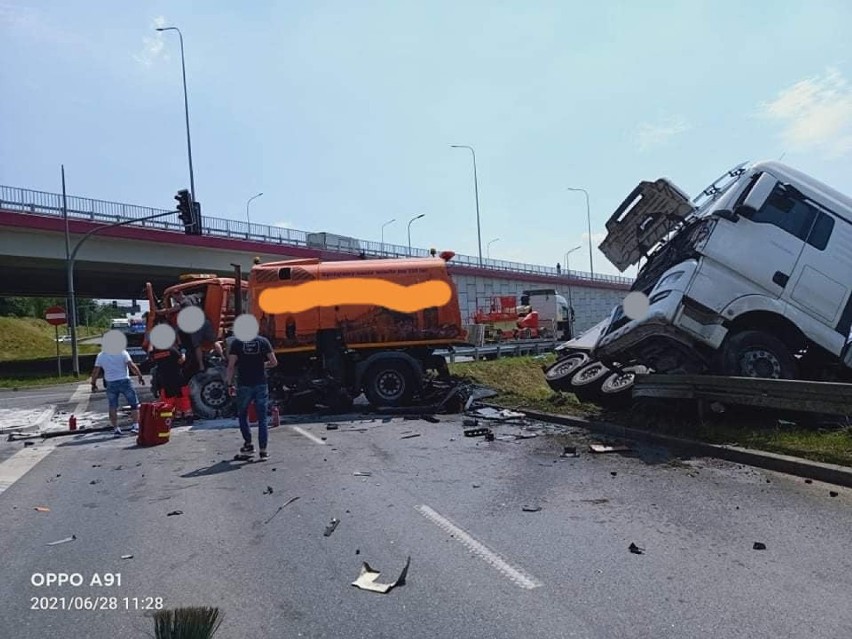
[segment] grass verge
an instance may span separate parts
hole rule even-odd
[[[35,377],[21,378],[0,378],[0,389],[13,389],[30,388],[57,385],[76,382],[81,383],[87,381],[88,376],[82,374],[79,379],[72,375]]]
[[[450,372],[494,389],[499,394],[488,401],[510,408],[526,408],[557,414],[604,420],[625,426],[716,444],[730,444],[852,467],[852,427],[808,427],[805,420],[795,423],[779,421],[777,413],[736,410],[699,425],[695,409],[688,405],[655,403],[640,411],[636,404],[630,411],[618,412],[605,410],[593,405],[579,403],[574,395],[569,393],[554,393],[546,384],[542,367],[554,361],[551,354],[545,358],[522,357],[453,364]]]
[[[31,359],[56,356],[55,328],[42,319],[24,318],[0,317],[0,334],[2,338],[0,342],[0,361]],[[79,327],[79,338],[103,334],[103,329]],[[83,354],[100,352],[100,346],[89,344],[79,344],[79,352]],[[71,354],[71,342],[62,342],[59,349],[60,355],[66,357]],[[59,332],[60,336],[66,334],[67,326],[61,326]]]

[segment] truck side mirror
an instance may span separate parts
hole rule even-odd
[[[738,214],[747,216],[761,209],[769,198],[778,183],[774,177],[764,172],[751,187],[737,210]]]

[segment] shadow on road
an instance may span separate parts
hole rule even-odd
[[[215,475],[218,474],[231,471],[238,470],[244,465],[251,462],[241,462],[221,461],[209,466],[203,467],[193,471],[180,475],[183,478],[192,478]]]

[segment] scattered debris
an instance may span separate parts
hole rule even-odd
[[[636,554],[640,554],[640,555],[644,553],[644,549],[637,546],[635,543],[631,542],[630,546],[628,548],[631,553]]]
[[[421,415],[421,419],[428,422],[433,423],[440,423],[440,419],[439,419],[433,415]]]
[[[610,472],[611,476],[617,476],[617,471],[612,471]]]
[[[493,434],[489,428],[475,428],[473,429],[468,429],[464,430],[465,437],[475,437],[487,435],[489,434]]]
[[[101,464],[92,464],[92,468],[102,467],[101,466]]]
[[[355,554],[356,555],[360,555],[360,549],[356,549]]]
[[[493,433],[493,432],[490,431],[484,434],[484,440],[489,442],[494,441],[495,437]]]
[[[630,451],[629,447],[622,445],[613,445],[595,444],[591,444],[590,447],[591,452],[598,453],[626,452]]]
[[[810,479],[806,479],[803,481],[807,484],[811,484],[812,482],[812,480]]]
[[[482,487],[481,486],[481,484],[472,484],[472,486],[474,489]]]
[[[328,423],[326,425],[326,429],[329,430],[338,430],[338,424]]]
[[[409,556],[402,571],[397,579],[391,583],[385,584],[375,582],[381,573],[372,569],[367,562],[363,562],[359,577],[350,584],[364,590],[385,594],[395,587],[405,585],[407,574],[410,564],[410,556]]]
[[[267,519],[264,523],[267,524],[282,510],[287,506],[300,498],[297,496],[292,498],[285,503],[277,509],[275,513]]]
[[[369,471],[357,471],[353,473],[353,476],[360,477],[371,477],[372,473]]]
[[[77,539],[76,537],[77,536],[72,534],[72,536],[56,541],[45,544],[48,546],[53,546],[73,541]]]
[[[329,537],[334,531],[340,522],[337,518],[332,518],[329,524],[326,526],[324,534],[325,537]]]
[[[123,560],[131,559],[135,556],[131,554],[125,554],[127,555],[122,555],[120,558]]]
[[[566,457],[571,458],[571,457],[575,458],[580,456],[575,446],[565,446],[561,455],[561,457]]]
[[[184,512],[180,510],[176,510],[171,512],[170,512],[166,515],[169,516],[173,516],[182,515],[183,513]]]
[[[753,547],[754,550],[766,550],[767,547],[766,547],[765,543],[759,542],[754,542]]]
[[[472,418],[464,418],[462,423],[464,427],[474,427],[478,426],[478,422],[476,419]]]
[[[273,494],[273,489],[271,486],[267,486],[267,487],[263,492],[264,496],[265,495]]]
[[[526,415],[522,413],[505,409],[500,410],[490,407],[483,407],[472,411],[472,414],[479,418],[500,421],[507,421],[517,419],[525,419]]]
[[[831,497],[836,497],[840,494],[836,491],[830,491],[829,493]]]
[[[525,505],[521,508],[523,512],[537,512],[541,510],[541,506],[533,506]]]
[[[405,435],[400,438],[401,439],[407,439],[419,437],[422,435],[419,433],[412,433],[414,434]]]
[[[24,444],[25,447],[32,446],[34,445],[34,442],[30,441],[25,441]]]
[[[103,482],[99,479],[96,479],[89,482],[90,485],[95,485]]]
[[[50,512],[50,510],[48,507],[38,506],[33,508],[38,512]]]
[[[597,504],[601,504],[608,503],[610,499],[606,498],[594,498],[592,499],[582,499],[579,501],[586,503]]]

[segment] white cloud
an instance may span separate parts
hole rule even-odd
[[[637,139],[640,149],[644,151],[665,144],[675,136],[680,134],[692,128],[683,117],[677,117],[654,123],[641,123],[637,130]]]
[[[292,229],[293,227],[291,222],[287,221],[281,221],[273,224],[273,226],[281,228],[285,228]]]
[[[824,75],[804,79],[780,91],[774,100],[760,104],[760,115],[780,123],[782,127],[779,135],[787,148],[798,150],[819,150],[834,158],[852,151],[852,88],[838,70],[829,68]]]
[[[167,61],[169,57],[165,50],[165,41],[163,32],[153,31],[152,35],[143,37],[143,47],[141,52],[134,54],[133,58],[140,64],[146,67],[150,67],[156,62],[160,60]],[[166,26],[166,19],[162,16],[157,16],[152,22],[152,30]]]

